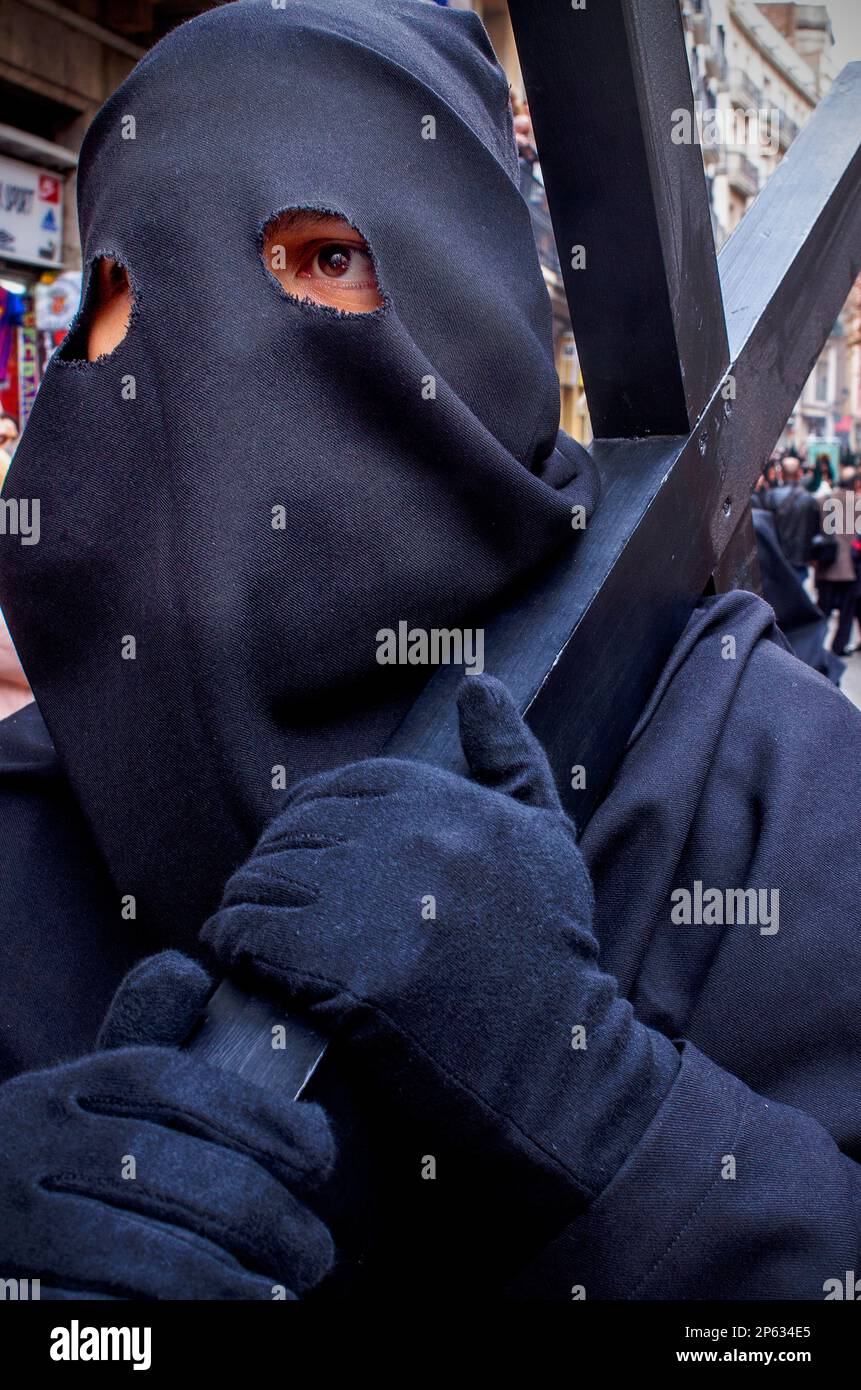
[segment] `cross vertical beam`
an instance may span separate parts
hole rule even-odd
[[[674,135],[694,135],[693,97],[679,7],[675,0],[591,0],[580,10],[564,0],[508,0],[541,162],[594,433],[597,438],[688,435],[730,362],[702,154],[698,142],[676,143]],[[585,267],[577,269],[578,246],[585,252]]]

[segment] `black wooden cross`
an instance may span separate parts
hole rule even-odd
[[[756,567],[748,498],[861,267],[861,63],[847,65],[717,258],[700,146],[673,143],[674,113],[694,106],[678,0],[590,0],[579,10],[567,0],[508,0],[596,439],[590,449],[602,477],[601,504],[569,556],[549,569],[485,630],[485,668],[506,682],[550,756],[565,805],[581,829],[597,805],[658,676],[702,592],[750,586]],[[214,993],[209,1016],[190,1046],[208,1059],[265,1083],[299,1088],[323,1047],[316,1035],[291,1020],[287,1050],[272,1050],[273,1008],[224,984]],[[461,672],[441,667],[385,750],[464,771],[456,728],[455,693]],[[571,767],[584,767],[586,786],[572,789]],[[586,269],[574,269],[572,247],[585,247]]]

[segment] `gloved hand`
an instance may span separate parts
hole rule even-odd
[[[168,1045],[184,1040],[213,985],[203,969],[177,952],[165,952],[138,965],[120,986],[99,1039],[102,1050],[72,1062],[21,1075],[0,1086],[0,1270],[5,1278],[41,1279],[41,1298],[248,1299],[294,1298],[326,1275],[333,1258],[329,1232],[302,1204],[301,1195],[327,1173],[333,1157],[328,1122],[319,1107],[287,1100],[200,1062]]]
[[[505,1176],[505,1190],[531,1200],[539,1190],[577,1210],[603,1189],[641,1138],[676,1076],[680,1057],[670,1041],[638,1022],[598,960],[590,879],[571,823],[562,811],[547,759],[502,685],[490,677],[468,677],[459,699],[461,740],[474,781],[416,762],[374,758],[299,782],[247,861],[229,880],[221,907],[202,933],[225,971],[266,985],[281,1002],[347,1043],[398,1108],[423,1125],[429,1137],[455,1133]]]

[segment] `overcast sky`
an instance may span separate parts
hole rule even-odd
[[[830,51],[838,70],[847,62],[861,59],[861,0],[827,0],[827,8],[831,18],[835,41],[835,47]]]

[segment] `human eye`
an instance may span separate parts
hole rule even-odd
[[[369,251],[365,247],[353,243],[336,241],[327,243],[312,250],[303,263],[298,273],[299,278],[336,281],[341,289],[363,289],[376,288],[377,283],[375,271]]]
[[[339,310],[345,314],[373,312],[385,305],[373,255],[362,233],[343,217],[311,209],[286,209],[275,215],[264,228],[261,249],[266,267],[287,293],[296,298]]]
[[[100,288],[112,296],[128,290],[129,286],[128,274],[124,265],[114,259],[105,257],[101,259],[98,267]]]

